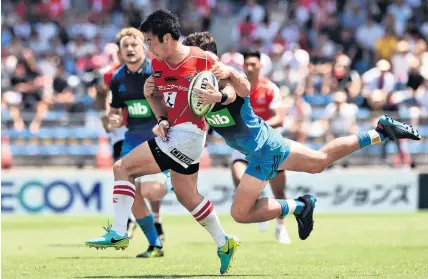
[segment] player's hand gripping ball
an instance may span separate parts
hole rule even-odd
[[[194,89],[201,89],[205,90],[209,89],[208,82],[209,82],[213,85],[215,90],[218,91],[219,89],[218,81],[212,72],[208,71],[202,71],[195,76],[192,81],[189,87],[188,92],[188,102],[191,109],[194,114],[198,116],[203,116],[210,112],[214,108],[215,103],[208,104],[204,104],[204,103],[198,95]]]

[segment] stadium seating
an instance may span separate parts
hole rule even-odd
[[[10,138],[10,147],[14,157],[14,165],[33,165],[37,163],[45,165],[94,166],[95,158],[98,147],[98,140],[100,136],[106,136],[100,125],[97,113],[93,111],[72,115],[62,111],[50,111],[43,123],[43,127],[35,135],[28,130],[18,131],[13,129],[11,120],[8,112],[2,109],[2,135]],[[402,144],[403,148],[409,152],[416,164],[428,164],[428,140],[424,139],[428,137],[428,119],[422,119],[418,128],[423,139],[419,142],[407,141]],[[219,135],[214,134],[215,142],[209,142],[207,148],[212,160],[212,165],[218,165],[227,166],[230,162],[230,154],[233,150],[226,145]],[[381,157],[383,146],[377,145],[354,153],[347,161],[349,165],[376,164],[382,161]],[[321,119],[326,105],[331,101],[330,97],[317,94],[305,97],[305,99],[312,104],[312,121]],[[326,142],[320,131],[308,131],[306,145],[314,149],[318,149]],[[357,117],[360,130],[365,130],[371,128],[373,116],[368,110],[360,109]],[[386,149],[386,162],[391,163],[397,151],[397,144],[387,144]],[[26,114],[27,118],[32,116]]]

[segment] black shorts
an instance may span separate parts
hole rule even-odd
[[[121,152],[123,143],[124,141],[122,140],[117,142],[113,145],[113,157],[114,161],[116,161],[120,159]]]
[[[199,163],[193,164],[191,164],[188,168],[184,168],[183,166],[176,162],[163,152],[158,146],[154,138],[148,141],[148,144],[153,155],[158,165],[162,172],[168,170],[172,170],[178,173],[186,175],[190,175],[195,173],[198,172],[199,168]]]

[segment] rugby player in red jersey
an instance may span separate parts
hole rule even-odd
[[[225,273],[229,268],[239,243],[237,239],[225,233],[219,221],[212,203],[201,195],[197,189],[197,178],[200,156],[204,148],[206,135],[206,124],[204,119],[193,114],[188,104],[188,88],[193,78],[198,72],[211,69],[217,59],[215,55],[205,52],[198,48],[184,46],[178,40],[180,36],[180,25],[177,16],[168,11],[159,10],[149,15],[140,28],[154,57],[152,61],[152,77],[147,80],[143,91],[154,93],[145,95],[158,122],[159,136],[141,144],[114,164],[115,188],[123,190],[114,193],[114,222],[110,231],[102,237],[104,247],[115,247],[115,243],[119,241],[123,243],[123,247],[127,246],[126,224],[135,196],[135,178],[140,176],[158,173],[170,169],[172,182],[178,200],[191,212],[194,217],[211,235],[219,247],[217,252],[221,262],[220,273]],[[226,84],[220,94],[227,99],[236,96],[232,86]]]
[[[122,150],[123,143],[127,129],[125,124],[119,128],[112,128],[109,120],[110,104],[112,100],[112,92],[108,89],[109,91],[105,100],[105,115],[102,119],[105,130],[111,133],[111,139],[113,147],[113,157],[114,161],[119,160]],[[104,72],[103,79],[105,87],[109,88],[110,84],[115,73],[120,67],[124,63],[120,53],[118,45],[111,43],[109,46],[109,50],[111,63],[102,70]],[[158,235],[161,241],[164,241],[164,233],[160,213],[160,200],[150,200],[150,206],[154,221],[154,224]],[[127,227],[128,237],[132,238],[136,225],[135,217],[132,215],[128,218]],[[151,178],[144,180],[150,182]],[[164,179],[158,179],[164,183]],[[126,124],[127,120],[124,121]],[[156,177],[160,177],[160,175]]]
[[[107,74],[106,79],[109,84],[111,96],[108,111],[109,128],[119,128],[126,126],[123,144],[120,151],[120,158],[125,156],[142,143],[154,137],[154,128],[158,125],[143,92],[145,80],[151,76],[151,60],[145,56],[144,45],[144,35],[136,28],[124,28],[117,34],[118,55],[122,58],[123,64],[116,70],[111,78]],[[143,258],[162,257],[164,253],[161,240],[156,226],[155,219],[148,208],[141,193],[140,189],[148,186],[165,187],[168,173],[159,173],[134,178],[134,183],[130,185],[115,185],[113,193],[113,204],[118,202],[116,195],[128,195],[135,200],[132,210],[140,227],[146,236],[149,243],[149,249],[136,256]],[[117,249],[126,248],[129,243],[126,227],[121,226],[113,228],[114,232],[110,232],[110,228],[106,228],[109,238],[103,237],[89,240],[85,243],[90,247],[102,248],[113,247]],[[153,209],[159,209],[159,200],[151,203]],[[136,187],[135,191],[131,186]]]

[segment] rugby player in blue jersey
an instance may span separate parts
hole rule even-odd
[[[277,199],[265,198],[259,199],[259,195],[269,180],[276,176],[279,171],[286,170],[311,173],[320,173],[332,163],[364,147],[389,140],[405,139],[420,140],[419,132],[409,125],[395,120],[385,115],[380,118],[376,128],[368,131],[345,137],[337,138],[328,143],[319,150],[314,150],[297,142],[284,138],[276,131],[253,113],[248,96],[237,91],[233,98],[215,90],[211,86],[206,90],[195,89],[203,103],[217,103],[212,111],[205,116],[208,122],[215,131],[223,137],[229,146],[245,154],[249,165],[238,186],[231,209],[231,215],[238,223],[251,223],[267,221],[293,213],[297,221],[300,240],[305,240],[310,234],[313,229],[313,214],[316,200],[314,196],[308,194],[296,199]],[[207,32],[200,32],[189,35],[183,42],[184,45],[197,46],[204,50],[216,53],[217,49],[215,39]],[[216,64],[212,70],[217,77],[222,79],[234,76],[230,83],[236,88],[243,82],[237,79],[235,70],[222,64]]]
[[[125,64],[117,68],[110,82],[111,98],[110,108],[108,117],[110,126],[113,128],[127,127],[127,129],[121,151],[120,157],[123,157],[136,147],[154,136],[154,128],[157,128],[157,122],[145,97],[143,89],[145,80],[152,75],[151,66],[151,61],[144,55],[144,36],[140,31],[134,28],[125,28],[118,33],[117,38],[117,43],[119,47],[119,54]],[[146,187],[163,188],[166,181],[167,175],[163,173],[145,176],[136,179],[139,185],[136,190],[125,185],[119,186],[115,186],[113,194],[113,202],[117,201],[117,194],[134,197],[133,212],[139,225],[146,236],[149,243],[149,248],[144,252],[136,256],[144,258],[161,257],[164,255],[161,241],[158,234],[163,233],[160,224],[156,226],[152,215],[145,202],[140,189]],[[122,237],[118,239],[114,239],[115,243],[107,245],[104,238],[88,240],[86,244],[91,247],[102,248],[110,247],[121,248],[126,248],[129,241],[127,237]],[[117,228],[111,228],[122,235],[126,235],[126,224]],[[152,207],[159,209],[159,200],[151,203]],[[105,230],[110,231],[111,227]]]

